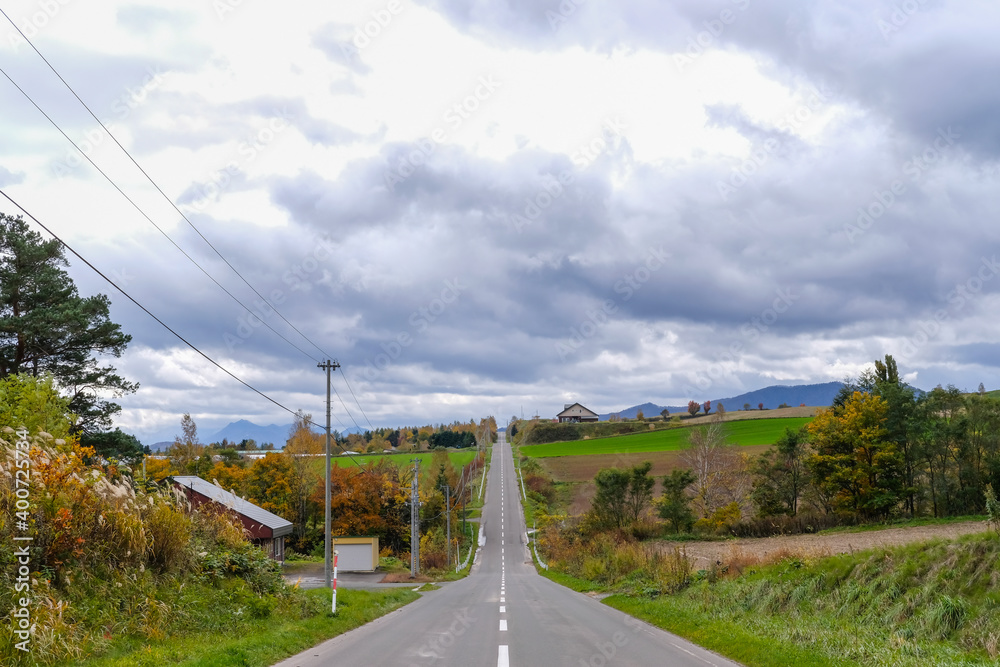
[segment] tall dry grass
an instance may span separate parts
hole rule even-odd
[[[148,490],[133,484],[128,472],[116,467],[85,463],[93,454],[74,442],[58,441],[42,433],[31,438],[26,458],[14,448],[14,434],[8,427],[0,440],[0,542],[15,545],[14,536],[32,536],[29,549],[30,588],[17,592],[14,587],[18,566],[12,549],[0,549],[0,608],[11,610],[22,597],[28,600],[33,625],[30,660],[39,664],[76,661],[84,654],[101,650],[122,633],[147,638],[162,637],[165,630],[185,623],[197,628],[198,621],[189,617],[190,602],[182,601],[184,584],[217,586],[236,574],[255,592],[277,591],[282,581],[270,560],[247,542],[244,528],[231,513],[206,508],[196,511],[173,489]],[[18,656],[11,633],[0,633],[0,656]],[[31,470],[27,487],[18,488],[18,470]],[[229,594],[211,606],[220,611],[235,597]],[[243,606],[264,609],[259,602],[249,601]]]

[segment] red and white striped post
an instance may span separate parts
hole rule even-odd
[[[333,550],[333,565],[332,588],[332,613],[336,614],[337,587],[337,566],[339,550]]]

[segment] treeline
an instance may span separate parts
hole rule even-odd
[[[358,433],[343,434],[335,429],[330,433],[338,451],[354,451],[368,453],[381,453],[385,451],[398,450],[414,451],[445,447],[461,448],[475,446],[478,438],[496,440],[496,425],[491,417],[476,423],[473,419],[468,423],[455,421],[451,424],[427,425],[419,427],[379,428]],[[226,450],[245,451],[270,451],[281,448],[272,443],[259,443],[254,439],[243,439],[238,442],[224,438],[220,441],[206,445],[207,450],[219,455]],[[150,449],[138,446],[148,454]],[[108,449],[113,453],[117,451]]]
[[[612,421],[581,423],[560,423],[547,420],[533,420],[529,422],[512,421],[509,434],[512,439],[518,432],[523,432],[521,444],[526,445],[544,444],[553,442],[572,441],[587,438],[606,437],[648,431],[654,423],[642,420],[632,421]],[[670,423],[660,422],[655,424],[654,428],[666,428]],[[521,424],[520,431],[516,425]]]
[[[809,532],[836,525],[882,521],[893,518],[941,517],[983,514],[994,489],[1000,488],[1000,401],[987,394],[981,385],[978,393],[966,394],[951,386],[920,393],[901,380],[893,356],[888,355],[871,370],[847,382],[832,404],[800,431],[787,430],[777,443],[762,454],[749,457],[743,449],[728,442],[721,420],[691,430],[688,447],[679,454],[681,466],[662,479],[659,496],[655,494],[649,465],[601,470],[595,478],[596,492],[590,511],[575,520],[574,529],[591,536],[608,530],[638,538],[658,535],[665,531],[761,536],[778,533]]]
[[[491,442],[496,440],[497,427],[493,417],[489,417],[476,422],[473,418],[468,422],[456,421],[450,424],[428,425],[416,427],[405,427],[396,429],[380,428],[359,433],[343,434],[334,431],[333,436],[339,447],[344,450],[371,453],[378,453],[392,449],[397,449],[417,451],[442,447],[452,447],[461,448],[475,446],[479,439],[487,440]]]
[[[691,446],[680,455],[686,469],[675,472],[689,481],[678,493],[679,478],[664,479],[665,496],[656,501],[661,514],[675,531],[692,529],[745,536],[816,530],[833,525],[882,521],[892,518],[943,517],[983,514],[991,490],[1000,487],[1000,402],[981,389],[968,395],[951,386],[920,392],[901,380],[895,360],[888,355],[859,377],[847,382],[830,406],[799,432],[787,430],[775,445],[759,456],[749,457],[726,441],[721,423],[693,431]],[[680,520],[665,513],[664,507],[679,505],[689,505],[691,513]]]
[[[178,474],[193,474],[216,483],[257,505],[292,522],[295,530],[286,543],[295,552],[307,555],[322,552],[325,498],[325,436],[310,429],[311,415],[299,411],[296,415],[289,437],[282,450],[267,453],[264,457],[250,460],[241,457],[234,449],[200,444],[194,419],[185,414],[181,422],[182,431],[164,457],[145,460],[145,474],[154,482]],[[341,535],[376,535],[386,553],[403,558],[410,552],[410,492],[412,469],[389,457],[358,465],[339,465],[344,456],[333,462],[331,500],[333,533]],[[456,469],[444,449],[438,449],[433,456],[431,470],[422,470],[420,484],[422,531],[433,530],[443,522],[445,484],[452,490],[452,509],[463,500],[467,501],[472,479],[484,460],[481,456],[465,467]],[[491,431],[490,419],[481,422],[437,427],[424,427],[429,431],[426,442],[433,447],[436,438],[469,446],[476,443],[476,430],[488,436]],[[370,451],[382,453],[381,434],[374,432],[371,441],[377,444]]]
[[[920,394],[900,380],[895,360],[889,355],[875,363],[875,369],[846,385],[829,409],[822,412],[799,434],[788,433],[773,449],[753,462],[752,472],[756,475],[752,497],[758,515],[796,515],[804,506],[815,513],[834,513],[863,520],[877,520],[892,516],[950,516],[983,513],[987,489],[1000,487],[1000,402],[981,391],[968,395],[951,386]]]

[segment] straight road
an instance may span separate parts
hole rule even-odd
[[[488,477],[481,527],[487,541],[470,575],[367,625],[326,642],[280,663],[278,667],[456,665],[464,667],[554,666],[631,666],[668,665],[681,667],[736,666],[732,662],[673,635],[653,627],[537,575],[527,548],[520,493],[510,447],[501,431]]]

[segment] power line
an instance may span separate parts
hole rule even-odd
[[[359,409],[373,432],[376,430],[372,424],[370,420],[365,413],[361,405],[353,391],[342,368],[340,368],[341,374],[343,378],[345,383],[350,391]],[[345,408],[346,411],[346,405]]]
[[[330,356],[296,327],[247,280],[236,268],[204,235],[166,194],[154,180],[83,100],[72,87],[6,13],[0,7],[0,11],[28,44],[109,136],[157,191],[198,235],[243,282],[287,324],[297,333],[325,356]]]
[[[122,144],[50,62],[1,7],[0,12],[77,100],[87,111],[157,191],[199,236],[239,278],[293,330],[326,357],[331,356],[293,324],[250,283],[236,268],[204,235],[163,190]],[[256,314],[212,276],[192,257],[186,252],[137,205],[60,127],[1,67],[1,72],[19,91],[109,183],[179,251],[221,289],[251,315]],[[261,323],[298,351],[314,361],[318,360],[282,335],[259,316]],[[365,412],[341,368],[341,373],[350,392],[369,427],[373,431],[377,430]],[[334,392],[357,429],[363,431],[335,387]],[[346,430],[346,425],[340,422]]]
[[[81,261],[144,312],[164,328],[210,363],[244,386],[283,410],[297,416],[298,412],[286,406],[245,381],[223,366],[205,353],[164,322],[136,299],[127,292],[49,228],[39,220],[0,187],[0,194],[10,202]],[[349,454],[347,449],[338,443],[339,447],[357,464],[360,469],[364,469],[362,463]],[[304,422],[321,428],[325,428],[311,419]],[[338,421],[343,425],[338,416]]]
[[[9,201],[91,269],[162,326],[193,350],[215,366],[245,386],[280,408],[294,415],[296,412],[252,386],[221,365],[182,336],[155,315],[110,278],[29,212],[2,189],[0,189],[0,193]]]
[[[116,184],[62,129],[10,76],[1,66],[0,71],[21,93],[70,143],[123,197],[179,251],[232,299],[250,314],[255,316],[265,326],[298,351],[315,361],[316,359],[286,338],[267,323],[263,318],[259,317],[225,287],[185,251],[140,208],[137,203]]]

